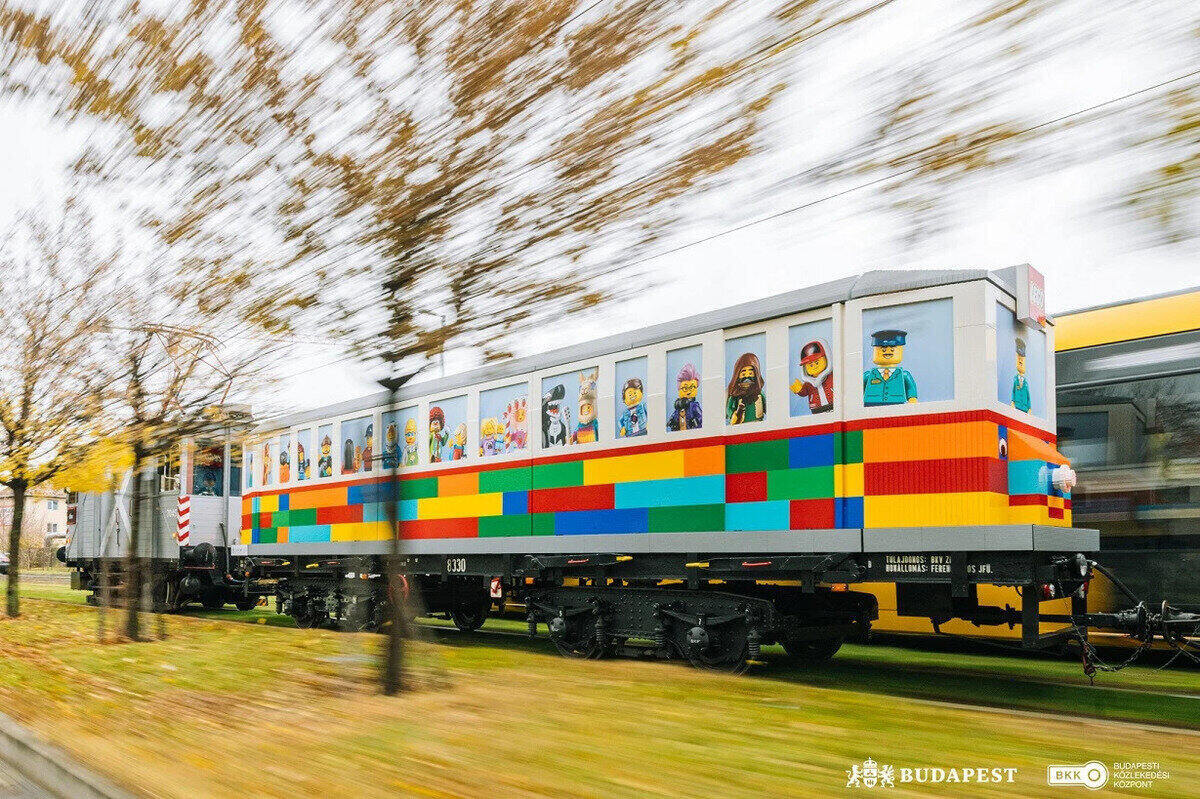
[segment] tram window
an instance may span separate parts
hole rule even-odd
[[[666,352],[666,392],[668,413],[666,421],[666,429],[673,432],[692,429],[698,429],[703,426],[701,369],[702,365],[702,346],[698,345]]]
[[[243,456],[242,448],[235,444],[230,446],[229,473],[228,484],[230,496],[240,496],[242,492],[243,468],[242,470]]]
[[[341,474],[351,474],[372,471],[374,430],[371,416],[364,417],[343,421],[341,425],[341,454]]]
[[[255,472],[254,449],[255,444],[247,442],[244,446],[244,459],[245,481],[245,486],[247,490],[251,489],[255,486],[254,479]]]
[[[333,473],[333,424],[320,425],[317,431],[319,454],[317,464],[317,477],[331,477]]]
[[[765,332],[726,340],[725,345],[726,377],[727,382],[725,416],[727,424],[733,425],[763,421],[767,413],[764,365],[766,361],[766,339]]]
[[[292,478],[291,457],[291,438],[289,434],[281,434],[279,441],[279,450],[277,458],[278,464],[278,482],[281,484],[286,484],[290,482]]]
[[[599,370],[597,366],[542,379],[541,418],[542,440],[544,448],[574,444],[592,443],[600,440],[599,426],[597,418],[597,385]]]
[[[296,462],[296,479],[301,482],[310,478],[312,432],[311,427],[297,431]]]
[[[223,442],[208,440],[198,440],[193,447],[192,458],[191,490],[194,495],[203,496],[222,496],[224,449]]]
[[[1042,418],[1046,418],[1046,339],[1043,331],[1030,328],[1018,321],[1016,314],[1001,303],[997,303],[996,345],[997,357],[997,395],[1000,402],[1023,412]]]
[[[832,320],[824,319],[789,327],[789,410],[792,417],[813,415],[831,412],[834,406],[835,389],[834,362]]]
[[[884,406],[954,399],[954,339],[953,300],[941,299],[867,309],[862,312],[863,405],[867,407]]]

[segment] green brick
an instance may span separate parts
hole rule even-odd
[[[401,499],[416,499],[436,497],[438,481],[436,477],[428,477],[401,481],[400,486],[400,491]]]
[[[773,440],[727,445],[725,449],[726,455],[726,472],[730,474],[787,469],[789,465],[789,448],[788,439]]]
[[[859,430],[835,433],[835,453],[839,458],[838,462],[845,464],[859,463],[863,462],[863,432]]]
[[[569,487],[583,486],[583,461],[567,461],[567,462],[537,465],[533,466],[531,470],[531,485],[533,489]]]
[[[263,528],[259,529],[257,538],[259,543],[264,544],[270,544],[277,543],[277,532],[275,528]]]
[[[271,514],[272,526],[277,528],[290,526],[290,511],[276,511]]]
[[[288,511],[289,517],[289,526],[304,526],[317,524],[317,510],[314,508],[298,509]]]
[[[834,497],[834,468],[829,466],[788,469],[767,472],[767,500],[810,499]]]
[[[678,532],[723,531],[725,523],[725,506],[721,504],[649,508],[649,532]]]
[[[531,486],[531,472],[530,467],[522,467],[518,468],[504,469],[480,472],[479,477],[479,493],[496,493],[508,491],[520,491],[529,490]]]
[[[555,535],[554,518],[554,513],[539,513],[532,514],[531,535]]]
[[[485,537],[527,536],[531,534],[531,518],[529,514],[512,514],[514,515],[480,517],[478,523],[478,536]]]

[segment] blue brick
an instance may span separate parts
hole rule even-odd
[[[290,509],[290,494],[285,492],[280,494],[278,500],[278,510],[282,511],[286,511]]]
[[[402,521],[413,521],[418,519],[418,500],[413,499],[411,500],[402,500],[398,503],[399,507],[399,519]]]
[[[786,530],[790,528],[790,501],[771,501],[736,503],[726,504],[726,529],[731,531],[744,530]]]
[[[305,525],[307,526],[290,527],[288,531],[288,542],[297,543],[328,542],[331,540],[330,525]]]
[[[644,509],[619,509],[561,512],[554,514],[556,535],[596,534],[646,533],[649,527],[648,510]]]
[[[260,513],[260,507],[261,503],[260,501],[260,497],[256,496],[251,499],[252,505],[252,512],[256,515]]]
[[[615,484],[615,508],[636,508],[720,504],[725,501],[725,476],[720,474],[702,476],[622,483]]]
[[[835,527],[856,529],[864,527],[864,501],[862,497],[843,497],[837,499],[835,506]]]
[[[834,435],[831,433],[819,435],[807,435],[790,438],[788,446],[789,467],[794,468],[802,468],[818,466],[829,466],[835,463]]]
[[[506,515],[528,514],[528,492],[524,491],[507,491],[503,492],[502,503],[502,513]]]

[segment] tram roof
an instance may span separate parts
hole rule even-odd
[[[434,394],[440,394],[515,375],[535,372],[560,365],[718,330],[772,319],[856,299],[904,291],[982,280],[986,280],[1015,297],[1017,265],[997,270],[975,269],[934,270],[876,270],[703,313],[528,356],[491,363],[468,371],[439,378],[411,382],[400,389],[396,400],[400,402]],[[254,426],[260,432],[288,427],[321,417],[334,417],[382,406],[388,402],[388,392],[382,391],[351,400],[274,417]]]

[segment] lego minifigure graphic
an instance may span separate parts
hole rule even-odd
[[[306,452],[303,443],[297,442],[297,468],[299,480],[307,480],[310,476],[310,461],[306,456]]]
[[[917,385],[911,373],[901,367],[907,331],[890,329],[872,332],[873,359],[874,367],[863,373],[863,404],[867,407],[918,402]]]
[[[800,356],[800,377],[791,384],[791,392],[808,399],[810,414],[817,414],[832,410],[834,398],[834,384],[833,371],[829,356],[830,349],[828,343],[822,339],[815,339],[802,346]]]
[[[699,386],[699,375],[693,363],[686,363],[680,370],[677,376],[677,397],[667,420],[668,430],[675,431],[695,429],[702,427],[702,409],[698,398]]]
[[[361,467],[362,471],[371,471],[373,466],[373,444],[374,432],[373,423],[368,423],[365,430],[364,437],[364,445],[361,451]]]
[[[1012,407],[1029,414],[1031,407],[1031,397],[1028,382],[1026,376],[1026,344],[1023,339],[1017,338],[1015,344],[1016,375],[1014,377],[1012,389]]]
[[[733,425],[749,422],[760,421],[765,418],[766,404],[762,372],[757,355],[748,352],[742,354],[736,361],[727,390],[727,399],[726,417],[729,424]]]
[[[429,453],[430,463],[442,462],[442,450],[449,443],[449,432],[444,429],[445,423],[445,417],[441,408],[437,406],[432,406],[429,412]]]
[[[265,485],[270,482],[270,473],[271,465],[270,444],[264,442],[263,449],[262,474],[262,484]]]
[[[353,441],[348,437],[343,444],[343,452],[341,474],[351,474],[356,472],[358,468],[358,458]]]
[[[400,462],[399,453],[399,435],[395,422],[391,421],[386,424],[385,429],[384,444],[381,463],[383,469],[390,469],[398,467]]]
[[[480,444],[479,451],[481,456],[486,457],[493,456],[504,450],[502,449],[498,451],[496,447],[495,436],[498,425],[497,419],[489,417],[480,420]]]
[[[419,456],[417,444],[417,424],[415,418],[410,418],[405,422],[404,433],[404,441],[405,439],[403,465],[410,466],[418,465],[419,460]]]
[[[459,460],[466,458],[466,443],[468,431],[466,422],[459,424],[455,432],[450,441],[450,460]]]
[[[527,406],[525,398],[512,400],[507,407],[504,416],[503,430],[497,429],[497,437],[503,436],[503,451],[509,452],[523,450],[527,447]],[[500,452],[500,444],[495,446]]]
[[[318,473],[319,477],[328,477],[332,476],[332,442],[329,436],[325,435],[321,440],[320,449],[320,456],[318,460]]]
[[[290,473],[290,469],[289,454],[286,447],[281,446],[279,456],[279,483],[285,483],[289,482],[291,478]]]
[[[626,408],[618,423],[618,437],[630,437],[643,435],[647,433],[646,419],[647,413],[644,401],[644,387],[642,381],[638,378],[630,378],[625,381],[622,393],[622,400]]]
[[[542,423],[543,447],[547,448],[553,446],[565,446],[569,438],[568,430],[570,423],[569,409],[562,403],[565,396],[565,385],[557,384],[542,396]]]
[[[580,373],[580,391],[578,401],[578,423],[571,436],[571,443],[576,444],[594,442],[598,440],[598,422],[595,411],[597,373]]]

